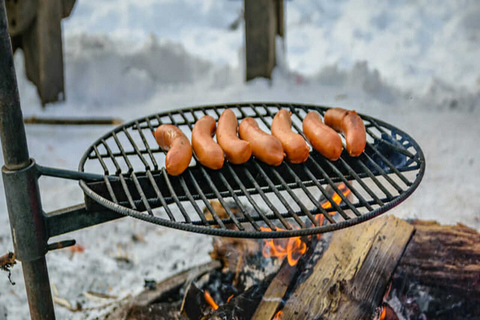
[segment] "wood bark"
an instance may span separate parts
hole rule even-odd
[[[413,226],[404,221],[391,216],[383,216],[350,228],[338,231],[334,233],[328,249],[316,264],[311,275],[296,287],[283,308],[283,319],[368,319],[380,304],[392,274],[411,237],[414,230]]]
[[[454,226],[441,225],[433,221],[413,221],[412,225],[416,228],[416,232],[404,255],[400,261],[395,277],[404,277],[412,281],[417,281],[421,284],[432,287],[442,288],[465,298],[480,301],[480,233],[473,229],[461,224]]]

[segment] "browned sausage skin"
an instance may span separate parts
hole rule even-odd
[[[193,149],[200,163],[209,168],[214,169],[219,169],[223,167],[224,161],[224,153],[221,147],[214,141],[212,137],[214,134],[216,126],[216,122],[214,118],[208,115],[205,115],[196,122],[192,130],[192,143]]]
[[[240,138],[249,142],[251,146],[253,155],[261,161],[270,165],[277,166],[282,163],[284,156],[283,148],[281,142],[275,137],[261,130],[255,120],[255,119],[248,117],[241,121],[239,128],[239,132]]]
[[[253,153],[249,141],[241,140],[237,135],[238,122],[235,114],[231,109],[226,109],[219,118],[216,135],[218,143],[223,150],[228,161],[234,164],[242,164],[248,161]]]
[[[280,110],[274,117],[272,122],[271,129],[272,135],[279,139],[282,144],[284,150],[286,155],[286,160],[292,163],[302,163],[306,161],[309,155],[310,148],[307,144],[304,139],[300,134],[293,132],[291,128],[292,124],[291,116],[291,112],[284,110]]]
[[[192,147],[188,139],[182,131],[176,126],[168,124],[158,126],[154,134],[155,138],[158,144],[163,150],[168,151],[165,160],[166,171],[171,175],[175,176],[183,173],[190,163],[192,156]]]
[[[339,108],[331,108],[325,114],[325,123],[337,131],[343,132],[346,140],[346,148],[350,156],[359,156],[365,150],[366,144],[366,130],[363,121],[359,115],[353,109],[352,111]]]
[[[343,133],[344,131],[346,142],[346,148],[350,155],[351,156],[356,157],[362,154],[365,149],[366,145],[366,130],[363,121],[359,115],[354,111],[350,111],[344,118],[342,128]]]
[[[324,156],[328,159],[334,161],[338,159],[341,155],[343,148],[341,139],[337,132],[322,122],[320,115],[317,112],[313,111],[306,115],[303,121],[303,131],[306,137],[314,149]]]

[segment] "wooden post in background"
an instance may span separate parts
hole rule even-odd
[[[244,0],[245,10],[245,28],[246,50],[246,80],[248,81],[257,77],[271,78],[271,74],[275,64],[275,41],[276,35],[284,37],[285,33],[284,20],[284,0]]]
[[[18,48],[22,48],[24,53],[25,66],[27,78],[35,84],[43,106],[50,102],[62,101],[65,99],[62,31],[61,20],[69,16],[75,3],[75,0],[24,0],[22,1],[8,1],[6,6],[7,10],[9,29],[9,33],[12,40],[12,46],[14,51]]]

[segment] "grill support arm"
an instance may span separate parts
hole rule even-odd
[[[46,320],[55,319],[54,309],[45,257],[47,250],[47,236],[45,223],[41,207],[38,185],[38,178],[34,163],[29,158],[26,136],[20,104],[12,51],[11,42],[8,32],[5,1],[1,0],[0,5],[0,135],[4,157],[3,177],[15,253],[22,265],[31,318],[37,320]]]

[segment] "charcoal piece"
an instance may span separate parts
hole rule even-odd
[[[237,296],[232,298],[228,303],[221,305],[218,309],[202,318],[201,320],[250,320],[255,312],[257,307],[269,285],[273,277],[273,274],[257,285],[252,286],[247,290]]]

